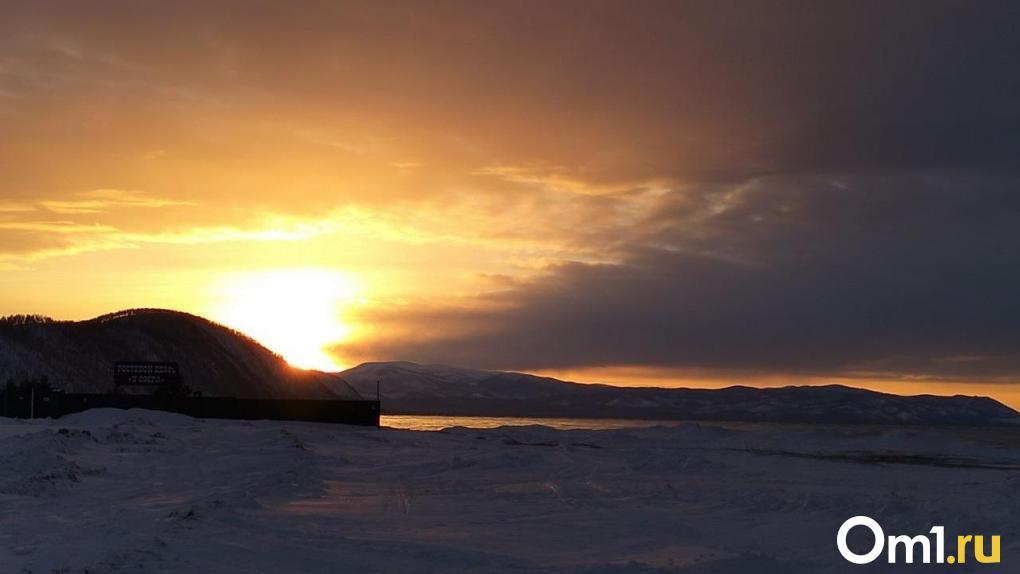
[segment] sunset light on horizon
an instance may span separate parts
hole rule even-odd
[[[233,275],[220,282],[215,289],[216,302],[210,306],[207,317],[243,332],[284,357],[292,366],[325,371],[339,371],[352,366],[339,363],[336,355],[328,352],[328,348],[338,345],[351,336],[352,328],[342,319],[348,305],[357,304],[359,288],[350,276],[338,271],[319,269],[275,269]]]

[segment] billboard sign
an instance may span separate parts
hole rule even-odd
[[[114,382],[116,386],[139,385],[154,386],[179,384],[181,380],[179,365],[174,362],[155,362],[119,361],[114,364]]]

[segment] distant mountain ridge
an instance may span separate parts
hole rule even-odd
[[[246,398],[358,398],[357,393],[333,374],[302,370],[290,366],[279,356],[244,334],[195,315],[163,309],[130,309],[82,321],[55,321],[45,317],[29,315],[12,316],[0,321],[0,383],[46,377],[50,383],[67,391],[84,392],[107,392],[112,389],[112,367],[117,360],[176,361],[180,366],[184,383],[208,396],[224,396]]]
[[[381,386],[384,412],[414,414],[720,420],[885,424],[1016,424],[1020,419],[1018,412],[988,397],[919,395],[907,397],[836,385],[758,389],[738,386],[721,389],[630,388],[573,383],[529,374],[399,362],[366,363],[337,374],[291,368],[282,358],[244,334],[195,315],[162,309],[132,309],[81,321],[57,321],[37,315],[21,315],[0,319],[0,383],[46,377],[51,384],[72,392],[106,392],[112,389],[112,366],[118,360],[173,361],[179,363],[185,383],[208,396],[264,398],[375,398],[377,381]]]
[[[712,420],[779,422],[886,424],[1014,424],[1020,421],[1020,413],[988,397],[919,395],[902,396],[837,385],[760,388],[737,386],[721,389],[671,389],[650,387],[630,388],[576,383],[521,373],[476,370],[440,365],[423,365],[407,362],[365,363],[338,374],[364,396],[374,397],[379,382],[384,413],[501,416],[570,417]]]

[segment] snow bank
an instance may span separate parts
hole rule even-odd
[[[123,424],[136,424],[152,426],[177,426],[187,424],[194,424],[199,420],[189,416],[181,414],[147,409],[96,408],[62,417],[58,420],[61,424],[83,426],[107,426]]]

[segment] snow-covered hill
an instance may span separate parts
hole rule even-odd
[[[511,416],[599,417],[808,422],[844,422],[878,424],[987,424],[1020,420],[1017,412],[990,398],[958,395],[950,397],[928,395],[900,396],[837,385],[817,386],[795,386],[766,389],[737,386],[717,390],[699,389],[625,388],[603,385],[580,384],[520,373],[476,370],[439,365],[423,365],[406,362],[364,363],[339,375],[364,396],[375,396],[377,381],[381,389],[384,411],[388,413]]]
[[[357,393],[335,375],[292,368],[280,357],[242,334],[197,316],[175,311],[152,309],[137,309],[110,314],[85,321],[44,321],[37,319],[0,323],[0,381],[47,378],[50,383],[69,391],[84,392],[105,392],[111,390],[113,363],[121,360],[178,362],[187,385],[210,396],[281,398],[286,397],[321,398],[357,398]]]
[[[387,400],[435,398],[455,400],[474,399],[525,399],[559,393],[568,387],[580,390],[587,386],[551,378],[519,373],[477,370],[443,365],[420,365],[409,361],[364,363],[341,373],[341,377],[365,395],[375,395],[375,383],[379,382]]]

